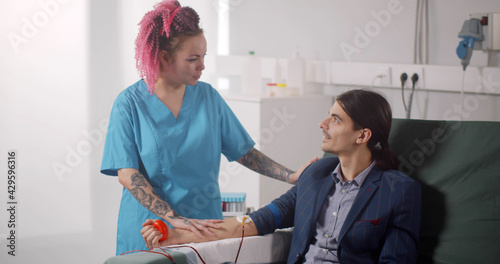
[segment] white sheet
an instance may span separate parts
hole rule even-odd
[[[286,262],[290,246],[293,229],[286,229],[278,230],[274,233],[263,236],[245,237],[241,248],[237,263],[273,263]],[[206,263],[210,264],[230,262],[234,262],[241,239],[242,238],[232,238],[223,240],[201,243],[196,243],[184,244],[191,246],[196,249]],[[180,251],[186,255],[189,264],[195,264],[202,263],[195,252],[189,248],[175,248],[164,247],[167,249]]]

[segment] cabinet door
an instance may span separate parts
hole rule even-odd
[[[260,208],[259,193],[260,179],[259,175],[236,162],[228,162],[226,158],[222,155],[219,179],[219,183],[221,192],[246,192],[246,206],[256,209]],[[260,149],[259,145],[260,117],[260,102],[225,99],[227,103],[252,138],[256,143],[255,148]]]

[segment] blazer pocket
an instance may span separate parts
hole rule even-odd
[[[387,220],[382,218],[378,219],[371,219],[355,221],[353,224],[352,228],[347,231],[344,237],[340,242],[344,247],[348,246],[354,254],[375,254],[380,247],[381,242],[384,236],[385,231],[387,226]]]
[[[376,227],[380,226],[384,224],[384,218],[378,218],[380,219],[366,220],[360,220],[355,222],[354,227],[358,228],[359,227]]]

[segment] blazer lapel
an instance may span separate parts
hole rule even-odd
[[[351,226],[356,218],[362,210],[364,210],[366,205],[369,200],[374,194],[379,187],[377,183],[380,179],[382,172],[376,165],[371,171],[363,183],[358,193],[348,214],[342,227],[341,231],[339,235],[339,244],[347,231]]]

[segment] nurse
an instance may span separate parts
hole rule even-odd
[[[152,11],[146,13],[140,23],[140,29],[136,42],[136,61],[138,70],[143,78],[120,93],[113,104],[102,160],[101,173],[118,177],[120,183],[124,186],[118,220],[117,243],[117,254],[138,249],[146,249],[140,232],[142,223],[149,219],[160,217],[174,227],[189,230],[201,237],[214,235],[207,227],[217,228],[222,217],[220,193],[218,180],[221,152],[230,161],[237,161],[248,168],[267,176],[295,184],[303,169],[315,159],[294,172],[275,162],[254,148],[255,144],[223,99],[211,85],[198,81],[203,71],[207,43],[200,27],[198,14],[191,7],[181,7],[178,1],[167,0],[157,4]]]

